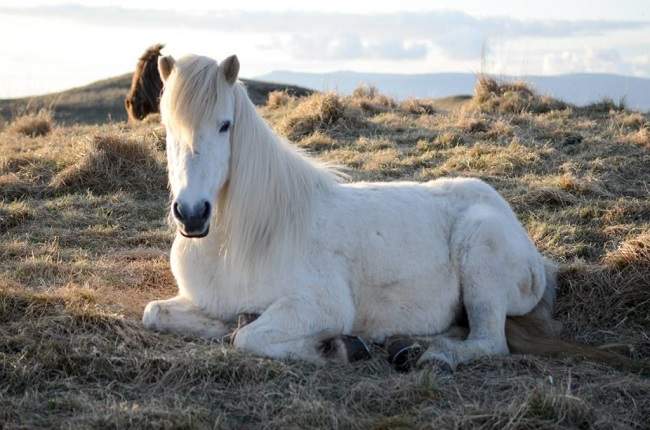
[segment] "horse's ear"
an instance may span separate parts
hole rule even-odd
[[[223,71],[224,76],[227,82],[233,85],[237,79],[239,71],[240,66],[239,61],[236,55],[233,55],[228,57],[221,63],[221,67]]]
[[[158,68],[160,76],[162,81],[165,82],[171,73],[175,63],[175,61],[172,56],[160,56],[158,59]]]

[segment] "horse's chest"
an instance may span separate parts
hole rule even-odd
[[[204,250],[180,246],[175,242],[171,255],[171,266],[181,294],[187,297],[207,314],[215,318],[226,320],[232,320],[238,313],[259,313],[268,307],[280,293],[275,286],[264,283],[243,282],[240,278],[224,269],[224,265],[220,260],[218,256]]]

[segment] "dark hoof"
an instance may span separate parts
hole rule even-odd
[[[259,316],[259,314],[249,313],[243,313],[238,315],[237,324],[237,328],[241,328],[251,323],[256,320]]]
[[[363,360],[367,360],[371,358],[370,351],[368,347],[362,339],[356,336],[343,335],[323,341],[320,346],[320,350],[324,357],[331,360],[346,362],[354,362]]]
[[[394,369],[399,372],[407,372],[416,366],[418,360],[424,352],[424,348],[416,341],[407,337],[392,337],[386,343],[386,349],[388,353],[388,362],[393,365]]]

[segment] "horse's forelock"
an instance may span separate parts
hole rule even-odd
[[[162,117],[164,123],[179,133],[187,135],[186,143],[191,144],[193,140],[192,136],[194,131],[204,122],[213,116],[217,104],[218,68],[217,62],[207,57],[197,56],[188,56],[178,60],[175,64],[173,72],[166,81],[160,104]]]

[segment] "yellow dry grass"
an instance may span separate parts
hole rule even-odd
[[[645,428],[650,410],[650,383],[647,378],[580,361],[521,356],[486,358],[462,367],[450,375],[426,369],[400,375],[391,369],[380,347],[373,347],[373,360],[349,366],[316,367],[292,361],[271,361],[239,353],[226,344],[145,332],[138,319],[147,300],[173,296],[175,288],[167,260],[172,234],[166,222],[168,199],[165,171],[164,131],[154,118],[134,127],[120,122],[95,126],[56,126],[43,136],[32,137],[7,126],[0,135],[0,428],[230,428],[253,427],[280,428]],[[477,176],[489,182],[510,202],[542,253],[562,264],[556,316],[564,324],[563,337],[605,346],[637,359],[650,356],[650,232],[648,115],[623,110],[615,104],[602,103],[588,109],[570,107],[541,97],[523,85],[481,81],[473,100],[410,100],[400,104],[368,87],[346,97],[322,93],[299,99],[278,94],[259,110],[274,127],[317,157],[346,167],[353,180],[427,180],[445,176]]]
[[[9,124],[8,131],[21,134],[26,136],[33,137],[45,136],[52,130],[54,123],[51,112],[44,109],[42,109],[35,113],[27,113],[17,117]]]

